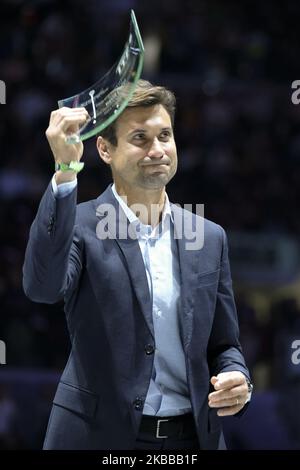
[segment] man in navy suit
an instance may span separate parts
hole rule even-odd
[[[53,153],[57,169],[41,201],[37,215],[32,225],[24,263],[24,289],[29,298],[37,302],[54,303],[64,299],[66,316],[71,342],[71,352],[55,395],[44,445],[44,449],[220,449],[225,447],[219,416],[238,414],[249,400],[251,384],[238,339],[238,325],[232,289],[225,232],[221,227],[169,202],[165,187],[177,171],[177,154],[173,130],[176,97],[168,90],[140,80],[127,108],[97,139],[97,149],[102,160],[111,167],[113,182],[97,199],[76,205],[78,164],[83,154],[83,143],[66,144],[66,136],[76,131],[89,117],[85,108],[63,108],[52,112],[46,135]]]

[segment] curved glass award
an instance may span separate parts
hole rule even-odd
[[[71,97],[63,99],[58,101],[59,108],[64,106],[72,108],[77,107],[85,107],[91,118],[73,134],[67,137],[67,143],[74,143],[88,139],[98,133],[114,121],[126,107],[135,89],[136,84],[141,75],[144,57],[144,47],[135,16],[134,11],[131,9],[131,16],[129,37],[126,43],[121,57],[103,77],[93,85],[87,89]]]

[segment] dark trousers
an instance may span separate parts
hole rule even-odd
[[[163,418],[155,417],[143,416],[138,436],[136,441],[135,450],[192,450],[199,451],[200,447],[192,414],[184,415]]]

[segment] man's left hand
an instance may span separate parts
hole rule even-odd
[[[220,416],[229,416],[238,413],[244,406],[248,397],[248,388],[245,375],[238,371],[222,372],[211,378],[211,383],[214,387],[215,391],[208,395],[208,403],[211,408],[218,408],[217,414]]]

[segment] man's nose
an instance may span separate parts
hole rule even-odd
[[[148,156],[152,158],[159,158],[163,156],[164,154],[164,150],[161,142],[156,138],[155,138],[152,143],[151,147],[148,153]]]

